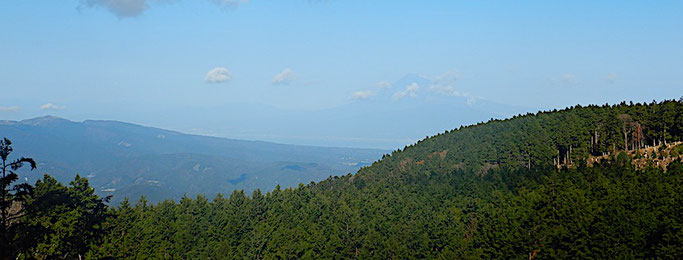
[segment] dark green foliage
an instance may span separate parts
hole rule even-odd
[[[395,165],[398,161],[407,159],[422,160],[430,153],[447,151],[446,158],[450,163],[461,163],[468,168],[479,168],[486,164],[516,166],[545,166],[552,165],[554,161],[575,161],[591,155],[599,155],[626,149],[631,150],[636,147],[683,140],[683,103],[676,101],[666,101],[659,103],[628,105],[624,103],[612,106],[578,106],[560,111],[544,112],[519,116],[504,120],[495,120],[446,132],[424,140],[386,158]],[[622,115],[627,115],[630,121],[627,131],[628,141],[625,148]]]
[[[29,164],[32,170],[36,168],[36,164],[34,160],[30,158],[20,158],[13,161],[9,161],[9,155],[13,152],[12,143],[9,139],[5,138],[0,141],[0,157],[2,164],[0,182],[0,255],[2,259],[8,258],[9,259],[15,257],[15,249],[19,246],[14,238],[22,227],[21,223],[18,220],[24,212],[21,206],[25,201],[31,192],[31,186],[24,183],[11,185],[19,179],[16,171],[23,167],[25,163]]]
[[[105,208],[83,179],[77,177],[68,188],[47,176],[36,184],[35,195],[25,204],[29,215],[22,221],[40,237],[24,251],[31,257],[74,257],[88,249],[87,258],[194,259],[410,259],[414,258],[445,259],[586,259],[683,258],[683,163],[678,158],[663,168],[654,166],[651,156],[647,165],[636,166],[635,156],[623,151],[644,146],[682,140],[683,103],[674,100],[644,105],[590,106],[523,116],[465,127],[426,139],[390,155],[353,175],[331,177],[321,182],[284,189],[279,186],[264,195],[259,189],[249,196],[243,191],[235,191],[229,196],[218,195],[211,201],[202,196],[151,204],[143,197],[133,205],[127,200],[103,213]],[[588,163],[586,157],[608,153],[601,161]],[[681,148],[668,149],[672,154]]]
[[[20,220],[22,227],[15,238],[21,245],[14,248],[24,258],[55,259],[73,259],[83,255],[90,250],[91,244],[98,244],[104,233],[103,225],[108,216],[105,201],[94,194],[94,190],[89,186],[87,179],[77,176],[68,187],[61,184],[49,175],[45,175],[43,179],[37,181],[30,198],[26,200],[24,207],[25,213]]]
[[[44,258],[74,258],[85,254],[90,249],[90,245],[99,241],[103,234],[103,224],[107,217],[107,208],[104,202],[108,199],[104,200],[95,195],[87,180],[77,175],[75,180],[71,182],[69,187],[64,186],[48,175],[36,182],[34,193],[26,205],[26,214],[23,221],[34,235],[40,234],[31,238],[33,243],[26,251],[26,255]]]
[[[30,158],[21,158],[14,161],[7,160],[12,150],[11,141],[6,139],[0,141],[0,156],[2,160],[2,194],[0,202],[2,213],[2,224],[0,228],[0,259],[34,258],[43,259],[70,259],[80,257],[90,250],[90,245],[98,243],[104,234],[102,224],[107,218],[105,200],[98,198],[86,179],[78,176],[70,183],[70,187],[65,187],[53,178],[47,175],[34,186],[24,183],[17,184],[10,188],[11,184],[19,179],[16,173],[26,162],[30,165],[32,170],[36,168],[36,162]]]
[[[663,116],[680,117],[683,107],[680,102],[669,101],[658,104],[578,107],[557,112],[530,115],[463,128],[423,140],[351,175],[330,178],[317,184],[301,185],[295,189],[276,189],[264,195],[257,191],[250,197],[238,190],[228,197],[218,196],[211,202],[203,197],[150,205],[142,201],[132,208],[126,202],[113,210],[112,226],[105,243],[92,251],[92,257],[169,258],[242,258],[246,259],[297,258],[435,258],[448,259],[471,258],[657,258],[674,259],[683,257],[683,230],[681,226],[683,207],[683,167],[680,160],[668,165],[668,170],[653,167],[637,170],[628,154],[622,152],[589,168],[583,158],[635,146],[635,142],[624,142],[622,124],[618,116],[626,114],[646,132],[643,142],[681,141],[681,120],[658,120]],[[554,168],[553,158],[569,162],[573,167]],[[590,142],[597,129],[598,142]]]
[[[636,171],[629,161],[618,157],[615,161],[570,170],[538,172],[534,170],[497,169],[488,171],[483,177],[477,177],[474,172],[457,170],[439,174],[403,173],[406,178],[387,181],[373,181],[369,175],[348,176],[294,189],[277,190],[265,195],[256,193],[250,198],[241,192],[235,192],[228,198],[219,196],[211,202],[202,197],[194,199],[185,198],[178,203],[168,201],[152,206],[142,202],[131,208],[127,202],[116,208],[110,232],[105,243],[92,252],[96,257],[189,258],[443,258],[527,258],[531,255],[540,258],[681,258],[682,254],[683,232],[681,225],[683,174],[680,161],[671,164],[667,173],[657,167]],[[359,188],[356,184],[361,180],[370,182]]]

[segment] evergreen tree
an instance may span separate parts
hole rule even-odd
[[[9,139],[5,138],[0,141],[0,158],[2,161],[2,175],[0,179],[0,252],[1,259],[12,259],[19,252],[18,247],[21,246],[14,239],[18,235],[18,231],[21,227],[21,223],[17,220],[24,214],[24,202],[31,192],[31,185],[24,183],[12,185],[18,178],[16,171],[23,167],[27,162],[30,166],[31,170],[36,169],[36,164],[33,159],[24,157],[11,161],[8,156],[13,152],[12,144]]]

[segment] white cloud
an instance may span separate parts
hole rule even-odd
[[[413,83],[409,85],[403,90],[398,92],[396,92],[392,97],[392,99],[397,100],[401,99],[405,97],[410,97],[412,98],[417,97],[417,90],[419,89],[419,85],[417,83]]]
[[[153,2],[150,0],[82,0],[82,5],[89,7],[100,7],[104,8],[113,13],[117,16],[121,18],[128,17],[134,17],[142,14],[145,10],[149,8],[149,2]]]
[[[377,86],[378,87],[384,89],[384,88],[388,88],[392,86],[391,82],[384,80],[386,81],[381,81],[376,84]]]
[[[80,7],[86,7],[90,8],[99,7],[106,9],[120,18],[135,17],[140,15],[150,8],[150,4],[165,3],[171,3],[179,1],[177,0],[81,0]],[[237,7],[241,4],[249,3],[249,0],[207,0],[222,8],[233,8]]]
[[[568,73],[566,73],[562,75],[557,77],[548,77],[548,81],[553,84],[560,84],[568,86],[572,85],[576,85],[580,83],[579,77],[576,75]]]
[[[439,84],[446,84],[450,85],[454,83],[456,81],[460,79],[460,74],[455,70],[451,70],[439,76],[434,79],[434,83]]]
[[[229,7],[233,8],[238,6],[241,4],[245,4],[251,2],[248,0],[210,0],[210,1],[219,6],[224,7]]]
[[[230,73],[226,68],[222,67],[217,67],[207,72],[205,79],[206,83],[219,83],[229,81],[232,79],[232,75]]]
[[[49,103],[42,105],[40,108],[43,110],[62,110],[66,109],[66,106],[60,105],[55,105],[51,103]]]
[[[464,97],[468,96],[468,94],[457,91],[454,86],[456,81],[460,79],[460,76],[458,72],[454,70],[451,70],[439,76],[434,79],[429,87],[429,90],[443,95],[449,96],[453,96]]]
[[[0,106],[0,112],[17,112],[21,110],[21,108],[17,106],[10,106],[6,107]]]
[[[283,71],[273,76],[272,80],[272,84],[277,85],[286,85],[290,83],[295,80],[295,77],[292,70],[289,68],[285,68]]]
[[[352,99],[360,100],[364,100],[369,98],[375,95],[376,94],[372,91],[368,91],[370,90],[366,91],[357,91],[352,94]]]
[[[617,78],[617,74],[613,73],[610,73],[606,75],[604,79],[609,83],[611,84],[616,82],[614,81],[616,81],[618,77]]]
[[[576,75],[570,74],[564,74],[560,79],[560,81],[566,84],[574,84],[578,83],[578,78]]]
[[[462,93],[456,90],[455,90],[453,86],[443,85],[431,85],[428,90],[438,93],[448,96],[454,96],[463,97],[468,96],[464,93]]]

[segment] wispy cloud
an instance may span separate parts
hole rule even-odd
[[[40,108],[43,110],[62,110],[66,109],[66,106],[62,105],[57,105],[50,103],[49,103],[42,105]]]
[[[223,67],[217,67],[206,73],[205,80],[208,83],[220,83],[229,81],[232,79],[232,75],[230,74],[229,70]]]
[[[392,86],[391,82],[390,82],[386,80],[382,81],[381,81],[377,83],[376,82],[377,87],[384,89],[385,88],[390,88]]]
[[[449,96],[454,96],[463,97],[468,96],[464,93],[462,93],[456,90],[453,86],[447,85],[431,85],[429,88],[430,91],[444,95]]]
[[[429,85],[429,90],[436,93],[448,96],[453,96],[466,97],[467,94],[460,92],[455,89],[455,83],[460,79],[460,75],[456,70],[451,70],[433,79],[430,86]]]
[[[248,0],[209,0],[212,2],[217,5],[221,7],[233,8],[237,7],[242,4],[245,4],[251,2]]]
[[[437,77],[433,80],[434,84],[440,84],[445,85],[443,84],[451,85],[453,84],[460,79],[460,74],[457,70],[451,70]]]
[[[81,2],[82,6],[92,8],[96,7],[100,8],[104,8],[119,17],[119,18],[134,17],[139,15],[149,8],[150,2],[169,2],[162,0],[82,0]]]
[[[562,74],[564,75],[553,77],[548,77],[547,80],[551,83],[557,85],[563,85],[567,86],[576,85],[580,83],[580,80],[578,76],[574,74],[568,73]]]
[[[578,82],[578,78],[576,75],[572,74],[564,74],[560,79],[560,81],[566,84],[577,84]]]
[[[456,87],[456,82],[460,80],[460,75],[456,70],[451,70],[433,79],[431,85],[429,86],[429,90],[435,93],[447,96],[450,96],[466,98],[467,105],[472,105],[482,98],[474,96],[467,92],[458,91]]]
[[[615,83],[618,77],[617,74],[613,73],[610,73],[606,75],[604,79],[605,79],[606,82],[611,84]]]
[[[141,15],[153,5],[178,2],[180,0],[82,0],[79,7],[96,8],[104,8],[120,18],[124,18],[135,17]],[[206,0],[222,8],[234,8],[242,4],[249,3],[249,0]]]
[[[352,99],[361,100],[369,99],[371,97],[375,95],[375,92],[368,90],[366,91],[357,91],[352,94]]]
[[[285,85],[289,84],[295,80],[295,77],[293,71],[289,68],[285,68],[283,71],[273,76],[272,80],[272,84],[277,85]]]
[[[0,112],[17,112],[21,110],[21,108],[17,106],[0,106]]]
[[[413,84],[408,85],[404,90],[397,92],[392,96],[392,99],[397,100],[399,100],[406,97],[410,97],[412,98],[417,97],[417,92],[420,86],[416,83],[411,83]]]

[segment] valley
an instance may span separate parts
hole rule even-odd
[[[271,190],[278,185],[284,188],[295,187],[299,184],[322,180],[332,175],[341,175],[356,171],[362,166],[370,164],[388,151],[373,149],[362,149],[289,145],[257,141],[247,141],[195,135],[119,122],[90,120],[82,122],[75,122],[56,117],[48,116],[20,121],[0,121],[0,132],[15,143],[15,154],[31,156],[39,162],[38,172],[22,172],[19,178],[32,184],[44,174],[49,174],[65,184],[77,174],[88,179],[100,196],[111,196],[114,205],[126,198],[135,199],[143,195],[153,202],[159,202],[168,199],[178,200],[184,196],[195,196],[199,194],[214,196],[221,192],[236,190],[252,191],[256,189]]]

